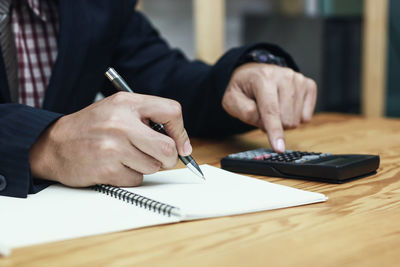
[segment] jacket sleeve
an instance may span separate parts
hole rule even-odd
[[[278,56],[284,57],[289,66],[297,70],[296,66],[291,57],[284,51],[275,45],[263,43],[244,46],[230,50],[218,60],[216,64],[211,66],[197,60],[190,61],[178,50],[170,48],[167,43],[141,12],[134,11],[127,14],[125,25],[113,57],[113,63],[117,71],[121,73],[136,92],[160,96],[177,100],[182,106],[185,127],[191,136],[206,137],[221,137],[246,131],[253,128],[227,114],[223,109],[221,103],[224,92],[232,73],[243,55],[256,48],[263,48]],[[128,6],[127,10],[135,10]]]
[[[55,113],[18,104],[0,104],[0,195],[18,197],[25,197],[30,193],[35,193],[45,187],[50,183],[39,179],[33,179],[30,172],[29,153],[30,148],[43,131],[48,126],[62,115]]]

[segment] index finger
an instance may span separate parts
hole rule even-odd
[[[278,96],[278,92],[277,88],[275,84],[266,82],[262,82],[260,86],[262,88],[256,88],[255,93],[256,100],[263,127],[268,135],[269,141],[273,148],[276,152],[283,153],[285,150],[284,133],[281,120],[279,102]]]

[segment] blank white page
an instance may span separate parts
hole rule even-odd
[[[209,165],[200,165],[201,168],[206,178],[204,182],[187,169],[183,169],[160,172],[152,175],[145,176],[143,186],[135,188],[124,188],[130,191],[180,208],[182,212],[186,215],[184,220],[221,216],[254,212],[308,204],[318,202],[326,201],[327,197],[322,194],[297,189],[256,179],[226,171]]]

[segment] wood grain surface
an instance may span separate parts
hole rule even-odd
[[[379,118],[367,119],[361,117],[336,114],[318,114],[311,123],[286,133],[287,146],[291,149],[319,152],[346,153],[362,153],[379,154],[381,158],[381,165],[376,175],[339,185],[297,180],[274,178],[262,178],[268,181],[326,194],[330,199],[323,203],[243,215],[179,223],[53,243],[16,249],[9,258],[0,258],[0,266],[199,266],[399,266],[400,259],[400,120]],[[195,158],[201,163],[207,163],[218,166],[220,158],[229,153],[237,152],[268,145],[266,136],[258,130],[244,135],[223,140],[193,140]]]

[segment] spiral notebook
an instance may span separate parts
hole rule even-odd
[[[92,188],[77,189],[65,187],[61,185],[53,185],[37,194],[31,195],[26,199],[21,199],[6,197],[0,197],[0,241],[9,248],[25,246],[42,243],[144,227],[149,226],[198,219],[247,213],[321,202],[327,199],[323,194],[305,191],[256,179],[233,173],[207,165],[202,165],[201,168],[207,178],[205,182],[195,176],[187,169],[164,171],[145,176],[143,186],[132,188],[121,188],[105,186],[99,186]]]

